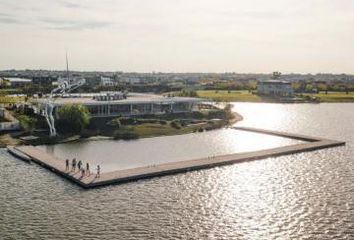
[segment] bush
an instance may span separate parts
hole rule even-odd
[[[137,122],[135,118],[125,117],[120,117],[119,119],[121,124],[124,125],[132,125],[137,123],[135,122]]]
[[[209,131],[215,129],[215,127],[211,126],[209,126],[204,129],[207,131]]]
[[[227,104],[224,109],[225,113],[225,120],[230,120],[234,118],[235,117],[232,112],[232,104]]]
[[[112,120],[108,122],[107,121],[107,125],[112,126],[118,128],[122,127],[121,126],[121,122],[119,118],[117,118]]]
[[[196,91],[194,90],[182,90],[181,92],[177,93],[178,96],[185,97],[198,97],[198,95]]]
[[[199,128],[198,131],[199,132],[203,132],[205,130],[203,128]]]
[[[163,120],[159,120],[159,123],[162,125],[166,125],[167,123],[167,121]]]
[[[80,105],[66,105],[58,109],[59,120],[58,123],[58,130],[62,132],[79,133],[89,125],[90,119],[90,114],[86,106]]]
[[[180,129],[181,127],[180,121],[176,120],[172,120],[174,121],[171,121],[170,126],[177,129]]]
[[[181,121],[181,125],[182,127],[186,127],[187,126],[187,122],[185,121]]]
[[[16,117],[19,120],[21,128],[25,130],[26,131],[30,131],[31,133],[34,129],[37,122],[37,119],[26,115],[20,115]]]

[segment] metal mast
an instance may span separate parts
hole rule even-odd
[[[68,56],[66,51],[66,64],[67,78],[70,83],[69,69],[68,60]]]

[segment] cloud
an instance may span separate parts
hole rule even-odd
[[[22,24],[23,22],[14,16],[8,14],[0,13],[0,23],[7,24]]]
[[[84,6],[76,3],[64,1],[62,3],[64,7],[72,9],[85,9],[88,8]]]
[[[46,28],[60,30],[80,30],[95,29],[99,29],[108,27],[114,24],[113,22],[105,21],[93,21],[73,20],[60,19],[48,18],[40,18],[42,19],[38,19],[38,21],[45,24]]]

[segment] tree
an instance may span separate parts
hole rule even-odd
[[[79,133],[88,126],[88,125],[90,121],[90,114],[86,106],[80,105],[66,105],[58,109],[58,131],[61,132]]]
[[[25,130],[26,131],[33,132],[33,131],[35,128],[37,121],[37,119],[26,115],[18,115],[17,118],[19,120],[21,128]]]
[[[194,90],[187,90],[183,89],[179,94],[179,96],[184,97],[198,97],[198,95],[196,91]]]
[[[232,114],[232,109],[233,105],[231,104],[227,104],[224,108],[225,114],[225,118],[226,120],[230,120],[234,118],[235,117],[233,113]]]
[[[272,79],[279,79],[281,75],[281,72],[275,71],[277,72],[273,72]]]

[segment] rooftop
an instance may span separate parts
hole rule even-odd
[[[10,77],[5,77],[4,79],[9,81],[12,82],[25,82],[23,83],[28,82],[32,82],[32,80],[30,79],[24,78]]]
[[[262,80],[264,81],[259,81],[259,83],[268,84],[290,84],[290,82],[285,80]]]
[[[54,103],[57,106],[69,104],[97,105],[116,104],[128,104],[151,103],[165,103],[188,102],[199,102],[204,100],[199,98],[185,97],[165,97],[161,95],[151,94],[129,93],[126,99],[114,100],[100,101],[92,98],[96,96],[102,95],[102,93],[85,93],[83,94],[68,94],[63,97],[59,98],[55,98]],[[39,98],[32,101],[39,103],[44,103],[48,101],[48,98]]]

